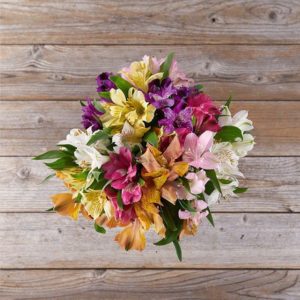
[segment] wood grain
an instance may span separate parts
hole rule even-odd
[[[55,145],[64,138],[71,128],[76,128],[81,127],[80,120],[81,111],[79,102],[61,101],[40,101],[36,102],[16,101],[12,103],[9,101],[2,101],[0,113],[0,156],[31,156],[39,154],[44,151],[55,148]],[[253,120],[255,128],[253,133],[256,138],[256,145],[250,155],[280,156],[299,155],[300,151],[300,102],[262,102],[256,101],[254,102],[237,102],[233,103],[232,108],[233,112],[243,109],[249,110],[249,117]]]
[[[110,230],[104,235],[97,233],[94,229],[92,223],[83,218],[76,222],[68,218],[59,216],[54,213],[1,213],[0,218],[0,268],[12,269],[17,268],[270,268],[295,269],[300,268],[300,231],[299,214],[269,214],[219,213],[214,215],[216,227],[212,227],[205,219],[197,236],[184,238],[181,244],[184,258],[181,263],[177,260],[173,244],[162,247],[155,246],[151,243],[160,239],[152,230],[148,235],[148,244],[145,250],[141,252],[119,250],[119,246],[112,240],[119,229]]]
[[[0,39],[2,43],[16,44],[47,43],[80,44],[190,44],[202,43],[221,44],[227,43],[236,44],[244,43],[253,44],[282,44],[299,43],[300,23],[299,25],[300,6],[298,0],[273,0],[255,1],[239,0],[221,1],[217,0],[207,1],[188,0],[184,1],[140,1],[132,0],[124,2],[120,0],[111,2],[86,0],[82,1],[66,1],[16,0],[14,1],[1,1],[1,30]]]
[[[206,92],[210,94],[215,100],[225,100],[231,93],[235,100],[300,100],[300,45],[280,46],[248,46],[225,45],[203,46],[150,46],[92,46],[53,46],[49,45],[43,46],[35,45],[33,46],[2,46],[0,58],[1,74],[1,90],[0,99],[5,100],[77,100],[96,95],[96,86],[95,77],[101,72],[110,70],[116,72],[133,61],[140,59],[146,53],[163,57],[170,51],[174,51],[180,67],[197,82],[204,84]]]
[[[220,205],[216,205],[211,209],[215,212],[300,212],[300,204],[299,200],[300,190],[300,157],[247,157],[240,161],[242,172],[245,174],[246,180],[241,180],[241,185],[249,187],[249,190],[238,198],[234,198],[229,201],[222,201]],[[41,183],[44,178],[52,172],[41,163],[36,161],[32,161],[31,158],[13,157],[0,157],[0,163],[1,167],[0,176],[0,212],[42,212],[51,207],[50,195],[67,190],[59,179],[53,178],[42,184]],[[284,165],[284,176],[282,175]]]
[[[300,295],[300,270],[174,270],[132,270],[5,270],[0,271],[0,293],[3,298],[8,299],[97,299],[144,300],[191,299],[229,300],[271,299],[298,299]]]

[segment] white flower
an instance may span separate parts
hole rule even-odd
[[[237,197],[237,194],[233,191],[238,187],[239,183],[238,180],[235,178],[229,178],[231,179],[225,178],[219,178],[220,185],[222,193],[222,196],[221,193],[217,190],[216,189],[209,195],[204,193],[205,201],[207,202],[208,206],[211,206],[218,202],[219,202],[222,197],[226,200],[227,200],[231,197]],[[222,179],[225,179],[229,181],[228,183],[222,183]]]
[[[61,141],[58,145],[68,144],[73,146],[77,148],[74,153],[76,160],[75,162],[82,168],[91,167],[91,169],[100,168],[103,164],[109,160],[109,157],[100,153],[100,151],[106,149],[107,141],[98,141],[94,144],[88,146],[87,144],[93,134],[93,133],[90,127],[85,131],[78,129],[72,129],[68,135],[67,134],[66,140]]]
[[[228,107],[224,106],[222,110],[222,114],[218,117],[218,122],[221,127],[226,126],[234,126],[239,128],[243,133],[247,131],[249,131],[253,129],[253,125],[251,120],[247,119],[249,113],[245,110],[240,111],[237,113],[232,117],[231,113]]]
[[[250,134],[246,133],[243,135],[243,139],[242,141],[240,140],[237,141],[232,143],[232,147],[235,152],[239,157],[243,157],[247,155],[247,153],[253,149],[255,143],[254,141],[254,137]]]
[[[225,176],[242,176],[243,178],[243,174],[239,171],[238,166],[239,157],[233,149],[232,145],[228,142],[221,142],[223,143],[218,143],[214,144],[212,148],[212,152],[217,158],[219,162],[216,172],[222,177]]]

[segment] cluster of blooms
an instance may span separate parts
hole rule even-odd
[[[230,99],[220,109],[214,104],[211,98],[202,91],[202,86],[194,84],[193,80],[179,70],[172,53],[160,60],[154,57],[144,56],[142,60],[133,63],[116,74],[106,72],[97,76],[97,85],[98,99],[88,99],[82,106],[82,122],[84,129],[72,129],[65,139],[58,144],[60,150],[48,151],[34,159],[52,159],[46,165],[57,172],[54,174],[64,182],[70,192],[53,195],[53,209],[58,213],[77,220],[79,213],[93,221],[96,232],[105,233],[107,228],[124,227],[114,238],[123,249],[144,250],[146,242],[145,233],[152,227],[161,238],[155,245],[174,244],[179,259],[181,259],[181,251],[179,241],[183,235],[194,235],[202,219],[206,218],[213,224],[210,206],[222,199],[244,192],[246,188],[239,187],[238,177],[243,176],[238,167],[239,159],[254,147],[254,138],[249,132],[253,127],[246,111],[241,111],[232,116],[229,109]]]

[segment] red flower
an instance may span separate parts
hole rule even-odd
[[[198,134],[200,134],[207,130],[215,132],[219,131],[220,127],[216,118],[217,116],[221,114],[220,110],[214,105],[212,100],[207,94],[202,93],[189,97],[187,105],[193,108],[193,114],[196,119],[195,130]]]

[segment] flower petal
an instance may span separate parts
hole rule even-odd
[[[59,193],[61,194],[56,194],[52,196],[52,203],[53,201],[55,211],[60,214],[64,216],[68,216],[77,221],[79,212],[81,205],[80,203],[75,203],[72,197],[72,194],[68,193]]]

